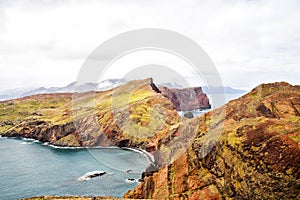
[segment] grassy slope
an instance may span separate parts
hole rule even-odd
[[[20,99],[5,101],[0,102],[0,134],[10,129],[19,124],[25,120],[30,118],[35,119],[41,119],[55,123],[61,121],[61,119],[70,120],[72,119],[68,118],[64,118],[62,115],[70,110],[71,94],[47,94],[45,95],[37,95]]]
[[[115,89],[103,92],[93,92],[73,94],[47,94],[37,95],[20,99],[0,102],[1,111],[0,116],[0,134],[8,136],[32,137],[44,141],[49,141],[54,144],[64,146],[69,145],[74,146],[109,145],[109,141],[120,141],[125,139],[129,140],[136,145],[142,144],[147,140],[154,137],[157,132],[157,137],[162,137],[161,132],[168,133],[171,125],[179,122],[179,117],[170,101],[169,101],[159,93],[155,92],[151,86],[152,79],[145,80],[133,81]],[[105,139],[98,139],[104,134]],[[159,145],[156,142],[155,149]]]

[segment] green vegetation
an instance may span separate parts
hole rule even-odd
[[[60,117],[61,118],[68,119],[62,116],[63,114],[60,108],[64,107],[66,104],[70,103],[71,99],[71,95],[59,94],[55,95],[37,95],[30,98],[19,99],[1,102],[0,103],[0,134],[14,127],[25,120],[30,119],[39,119],[49,121],[61,121]]]

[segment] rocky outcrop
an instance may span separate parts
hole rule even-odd
[[[300,199],[300,151],[299,147],[300,127],[300,86],[294,86],[284,83],[263,84],[253,89],[250,93],[219,108],[195,118],[189,119],[179,116],[173,103],[166,98],[163,91],[155,86],[151,79],[129,82],[115,89],[103,92],[76,94],[72,95],[68,94],[39,95],[0,103],[0,131],[3,136],[29,137],[60,146],[104,146],[113,145],[123,147],[137,147],[142,148],[154,155],[155,163],[143,173],[142,182],[133,190],[126,193],[123,198],[144,199],[150,198],[155,199]]]
[[[84,181],[94,178],[105,175],[107,173],[104,171],[91,171],[93,172],[89,172],[85,174],[77,179],[79,181]]]
[[[190,111],[184,112],[184,115],[182,115],[186,118],[189,118],[190,119],[194,117],[193,113]]]
[[[176,89],[164,87],[159,87],[159,89],[163,95],[169,99],[175,106],[177,111],[185,111],[199,109],[209,109],[212,107],[209,103],[209,99],[208,99],[206,94],[202,91],[201,87],[197,87],[180,89]]]
[[[199,125],[197,133],[190,147],[173,162],[161,167],[158,171],[144,173],[143,182],[132,191],[128,191],[123,197],[128,198],[175,199],[300,199],[300,151],[299,147],[300,127],[299,111],[300,107],[300,86],[294,86],[284,83],[264,84],[259,86],[246,95],[222,107],[190,120],[190,125],[197,119]]]

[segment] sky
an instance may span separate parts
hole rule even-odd
[[[0,91],[14,88],[64,86],[76,80],[79,72],[83,64],[92,51],[104,42],[114,36],[124,32],[142,28],[159,28],[171,30],[187,36],[201,46],[212,60],[216,67],[224,85],[249,90],[261,83],[283,81],[300,85],[300,0],[212,0],[208,1],[200,0],[167,0],[161,1],[151,0],[101,0],[97,1],[63,0],[33,0],[29,1],[15,0],[0,0]],[[181,74],[188,80],[197,80],[194,73],[181,73],[179,69],[188,69],[188,65],[171,56],[164,56],[164,54],[137,54],[127,59],[121,60],[111,70],[107,78],[120,78],[131,71],[133,66],[145,66],[151,64],[166,65]],[[201,82],[194,81],[194,85]]]

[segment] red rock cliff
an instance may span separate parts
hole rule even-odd
[[[198,87],[179,89],[173,89],[165,87],[159,87],[159,89],[165,97],[167,97],[175,106],[177,111],[185,111],[197,109],[208,109],[212,107],[209,103],[209,99],[208,99],[206,94],[204,94],[201,88],[202,87]]]
[[[195,122],[199,124],[197,133],[190,147],[173,162],[162,167],[157,171],[145,174],[143,182],[132,191],[127,192],[123,197],[130,198],[171,199],[294,199],[300,199],[300,114],[300,86],[294,86],[284,83],[264,84],[259,86],[246,95],[236,100],[230,102],[226,105],[201,116],[190,120],[189,125],[194,126]],[[182,132],[175,135],[184,134]]]

